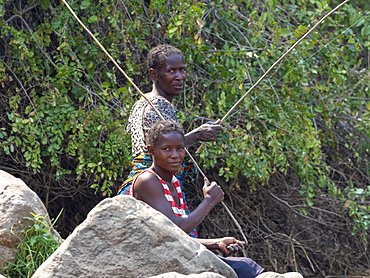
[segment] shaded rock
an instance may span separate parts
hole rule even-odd
[[[175,272],[187,275],[192,273],[215,272],[229,278],[236,278],[236,274],[230,267],[220,260],[210,251],[190,237],[163,215],[146,204],[128,196],[118,196],[111,198],[107,198],[97,205],[88,215],[85,221],[81,223],[56,251],[41,265],[32,278],[64,277],[120,277],[131,278],[148,277],[170,272]]]
[[[256,277],[257,278],[286,278],[281,274],[273,272],[265,272],[261,274]]]
[[[4,171],[0,170],[0,268],[4,267],[8,261],[13,261],[16,257],[17,252],[16,248],[19,243],[22,236],[21,232],[22,226],[26,228],[34,223],[30,220],[23,218],[25,217],[32,217],[31,212],[37,215],[43,216],[47,216],[46,208],[35,192],[34,192],[21,180]],[[49,217],[45,217],[46,221],[48,221]]]
[[[303,277],[300,273],[296,272],[289,272],[282,274],[281,274],[274,272],[265,272],[255,277],[258,278],[303,278]]]
[[[225,276],[212,272],[204,272],[199,274],[195,274],[185,275],[174,272],[169,272],[171,273],[167,273],[155,276],[149,277],[152,278],[225,278]]]

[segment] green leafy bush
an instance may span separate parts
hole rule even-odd
[[[31,277],[38,268],[60,245],[60,241],[58,236],[51,232],[55,222],[48,224],[45,217],[31,213],[33,217],[23,217],[26,219],[33,221],[33,225],[28,227],[23,227],[20,236],[20,242],[17,247],[18,250],[16,259],[13,262],[9,262],[2,270],[6,277],[18,277],[27,278]]]

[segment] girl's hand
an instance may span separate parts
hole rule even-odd
[[[211,200],[214,205],[218,204],[219,203],[223,200],[224,196],[224,193],[220,186],[215,182],[209,183],[209,181],[205,179],[203,190],[204,199],[208,199]]]
[[[218,239],[217,245],[218,243],[218,249],[226,255],[230,255],[240,251],[244,248],[245,242],[236,240],[235,238],[231,237],[223,237],[225,238]]]

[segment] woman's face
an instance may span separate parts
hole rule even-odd
[[[176,132],[172,132],[162,135],[161,139],[156,142],[155,146],[148,146],[148,150],[152,156],[154,163],[156,167],[168,172],[172,172],[174,173],[178,171],[184,159],[185,155],[185,144],[184,137],[180,133]]]
[[[171,54],[159,65],[157,69],[150,69],[151,76],[155,83],[157,89],[161,95],[171,101],[173,97],[181,94],[183,90],[185,80],[187,75],[184,61],[182,55],[178,54]]]

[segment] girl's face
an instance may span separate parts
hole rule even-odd
[[[179,54],[170,54],[165,60],[157,69],[150,69],[151,76],[155,83],[157,88],[162,95],[166,98],[171,101],[173,97],[181,94],[183,90],[185,80],[187,76],[183,56]]]
[[[162,135],[161,139],[156,142],[155,146],[148,146],[148,150],[152,156],[155,166],[160,168],[165,171],[174,173],[178,171],[184,159],[185,155],[185,144],[184,137],[180,133],[176,132],[171,132],[166,134]]]

